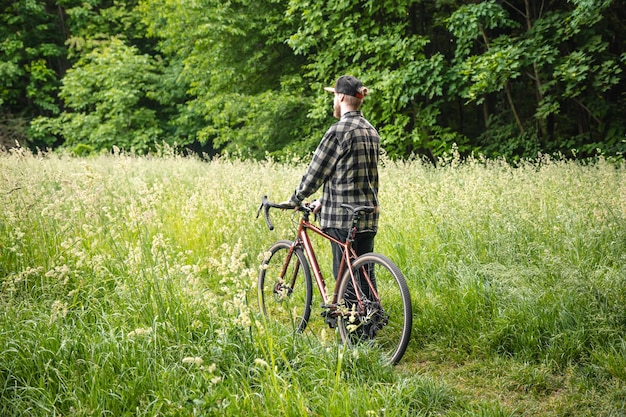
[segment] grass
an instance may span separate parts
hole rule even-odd
[[[393,259],[405,273],[414,303],[413,339],[399,366],[383,367],[377,354],[366,349],[344,350],[330,331],[300,336],[265,326],[256,309],[255,285],[260,254],[275,240],[294,235],[289,215],[274,215],[275,231],[270,233],[255,213],[263,193],[278,201],[287,198],[302,174],[304,165],[217,160],[209,162],[172,155],[142,158],[119,154],[79,160],[57,155],[37,156],[18,150],[0,156],[0,416],[188,416],[192,415],[475,416],[625,416],[626,412],[626,168],[600,159],[590,164],[544,159],[513,166],[501,161],[447,159],[436,169],[418,162],[385,162],[381,172],[383,214],[375,249]],[[324,260],[330,256],[327,248],[319,248]]]

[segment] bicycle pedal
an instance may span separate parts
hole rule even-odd
[[[326,317],[325,321],[329,326],[329,327],[333,329],[337,327],[337,319],[333,317]]]
[[[321,304],[321,306],[324,310],[320,313],[321,316],[325,318],[325,322],[329,325],[330,328],[336,328],[337,326],[337,319],[331,315],[331,309],[335,310],[337,306],[336,304]]]

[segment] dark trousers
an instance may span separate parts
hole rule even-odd
[[[365,231],[361,232],[357,232],[354,240],[352,246],[358,256],[373,251],[374,247],[374,238],[377,232],[371,231]],[[331,241],[333,257],[333,273],[336,279],[338,274],[343,255],[342,248],[337,244]],[[352,282],[349,282],[344,293],[344,300],[348,309],[356,300],[356,294]],[[327,228],[324,231],[331,236],[340,241],[344,242],[350,230],[344,229]],[[361,296],[370,299],[371,293],[368,286],[364,280],[360,277],[360,273],[357,272],[356,278],[359,283]],[[375,275],[371,265],[368,265],[368,276],[376,289],[376,284]]]
[[[374,239],[377,232],[371,231],[365,231],[361,232],[357,232],[352,246],[358,256],[368,252],[372,252],[374,248]],[[338,274],[343,254],[342,248],[337,244],[331,241],[333,258],[333,273],[336,279]],[[345,242],[349,232],[349,229],[326,228],[323,232],[340,241]]]

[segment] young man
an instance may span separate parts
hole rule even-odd
[[[334,93],[334,116],[340,120],[332,125],[325,134],[315,152],[312,160],[290,200],[290,204],[300,205],[304,199],[312,195],[323,185],[323,194],[320,204],[320,223],[323,230],[330,235],[341,241],[345,240],[352,226],[351,216],[340,204],[349,204],[355,206],[373,206],[377,209],[372,213],[362,216],[357,226],[358,232],[353,243],[357,255],[373,251],[375,237],[377,230],[379,214],[378,189],[379,185],[378,166],[380,139],[378,132],[363,116],[360,109],[368,90],[359,79],[352,76],[340,76],[333,87],[324,88],[328,91]],[[333,243],[333,274],[337,276],[342,254],[340,246]]]

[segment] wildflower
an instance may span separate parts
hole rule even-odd
[[[186,357],[182,359],[182,362],[185,364],[194,364],[198,366],[202,366],[204,362],[202,358],[200,357]]]
[[[269,367],[268,363],[264,360],[260,358],[256,358],[254,361],[255,365],[262,367],[268,368]]]
[[[164,234],[158,233],[153,238],[151,252],[154,258],[158,258],[160,254],[164,253],[166,248],[167,248],[167,244],[166,240],[163,235]]]
[[[50,319],[50,323],[56,322],[55,321],[59,318],[65,318],[68,312],[68,308],[67,304],[61,301],[58,300],[53,303],[51,310]]]
[[[352,307],[352,309],[349,316],[349,321],[350,323],[354,323],[356,319],[357,314],[356,311],[356,304],[353,304]]]
[[[65,286],[69,281],[71,271],[68,265],[64,264],[60,266],[56,266],[52,269],[46,272],[45,275],[46,278],[55,278]]]
[[[257,259],[262,262],[262,263],[266,270],[267,266],[266,263],[271,257],[273,252],[267,251],[259,254]]]
[[[25,234],[22,230],[17,227],[15,227],[13,231],[13,238],[18,241],[20,241],[24,238]]]
[[[138,328],[128,333],[127,337],[131,338],[139,336],[143,336],[148,335],[152,332],[152,328]]]
[[[238,325],[245,328],[249,327],[252,323],[250,316],[247,310],[242,310],[234,323]]]

